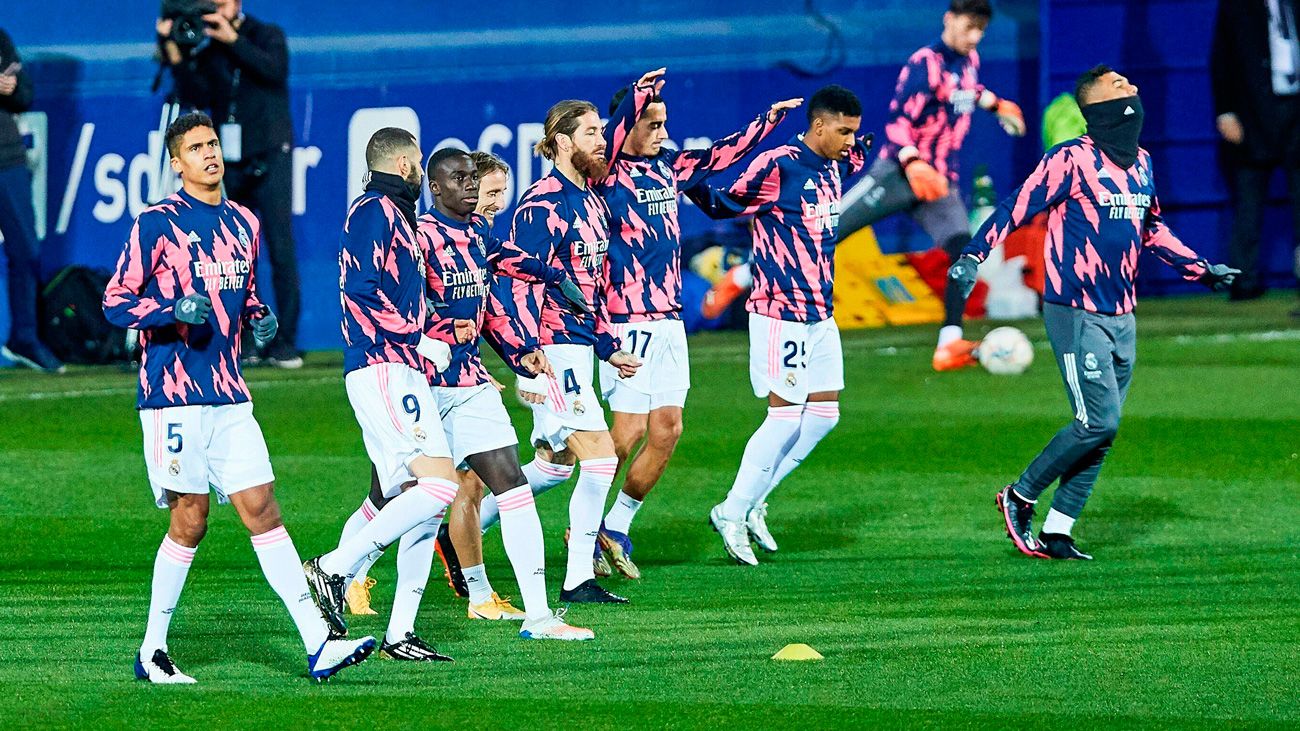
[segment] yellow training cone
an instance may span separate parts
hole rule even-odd
[[[788,661],[799,661],[822,660],[823,656],[807,644],[797,643],[787,645],[771,657],[773,660]]]

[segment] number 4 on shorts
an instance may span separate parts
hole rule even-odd
[[[581,393],[581,389],[578,383],[575,375],[573,369],[566,369],[563,373],[563,377],[564,389],[566,394],[570,393],[577,394]]]

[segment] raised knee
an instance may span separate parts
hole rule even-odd
[[[658,423],[650,430],[649,443],[658,450],[667,451],[673,450],[681,437],[683,430],[683,425],[681,419],[675,419],[669,421]]]
[[[173,517],[169,531],[177,542],[188,547],[197,547],[207,533],[207,514],[187,514]]]
[[[1079,439],[1097,445],[1108,444],[1116,438],[1119,425],[1117,420],[1092,421],[1085,423],[1075,420],[1073,424],[1075,432]]]

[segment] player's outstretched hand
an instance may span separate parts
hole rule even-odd
[[[642,364],[639,359],[629,353],[620,350],[615,352],[607,361],[618,369],[620,378],[628,378],[633,377]]]
[[[471,342],[478,336],[476,322],[466,319],[455,319],[453,324],[455,336],[458,343],[466,343]]]
[[[923,202],[933,201],[946,197],[949,191],[948,179],[929,163],[919,158],[914,158],[904,165],[904,172],[911,188],[917,199]]]
[[[416,349],[418,354],[430,362],[436,371],[441,372],[450,365],[451,357],[450,347],[446,342],[421,335]]]
[[[592,309],[581,289],[573,280],[566,277],[559,281],[557,285],[567,304],[572,311],[579,314],[592,314]]]
[[[542,350],[536,350],[521,357],[521,364],[527,371],[535,376],[544,374],[553,378],[554,374],[548,359]]]
[[[1236,277],[1241,271],[1223,264],[1217,264],[1211,265],[1205,262],[1206,272],[1197,281],[1217,292],[1224,291],[1231,287]]]
[[[663,77],[666,72],[666,67],[662,67],[645,73],[637,82],[637,87],[653,87],[654,91],[657,95],[664,85],[664,81]]]
[[[202,324],[207,321],[212,308],[211,300],[206,295],[195,293],[181,298],[177,302],[174,309],[174,317],[179,322],[194,325]]]
[[[1016,103],[1006,99],[999,99],[993,110],[1001,126],[1008,135],[1021,138],[1026,132],[1026,125],[1022,110]]]
[[[260,317],[252,320],[252,326],[255,343],[259,348],[264,347],[273,340],[278,331],[278,319],[271,311],[268,306],[262,305],[260,312]]]
[[[801,106],[804,102],[804,98],[793,98],[774,103],[770,108],[767,114],[767,121],[771,124],[776,124],[784,112]]]
[[[503,384],[496,379],[490,374],[487,374],[488,382],[494,387],[498,393],[503,392],[505,388],[504,384]]]
[[[960,288],[963,298],[968,298],[975,285],[979,263],[973,256],[963,255],[957,261],[953,263],[948,272],[949,286],[955,286]]]

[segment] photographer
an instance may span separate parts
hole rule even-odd
[[[289,62],[286,39],[282,28],[242,13],[242,0],[165,0],[156,27],[162,59],[172,70],[177,98],[183,108],[207,110],[218,124],[226,165],[226,190],[228,198],[254,209],[264,223],[263,241],[270,258],[271,281],[280,319],[279,334],[263,353],[268,362],[279,367],[298,368],[303,364],[295,342],[299,313],[299,281],[292,228],[292,127],[289,111],[287,82]]]
[[[4,251],[8,266],[9,299],[12,327],[9,341],[0,352],[14,362],[39,370],[52,373],[63,372],[64,366],[37,337],[38,252],[32,193],[32,177],[27,165],[26,149],[18,128],[15,115],[27,111],[33,100],[33,86],[8,35],[0,29],[0,230],[4,237]]]

